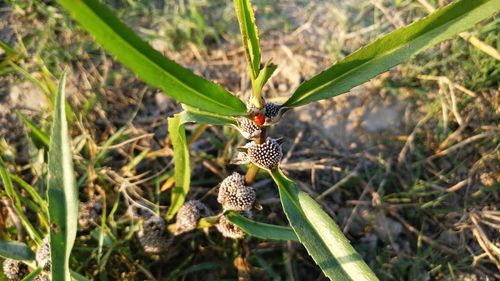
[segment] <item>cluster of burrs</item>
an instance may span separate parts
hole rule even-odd
[[[41,245],[38,248],[36,252],[35,258],[37,266],[41,268],[42,272],[32,279],[30,280],[37,281],[50,281],[49,273],[51,269],[50,248],[50,239],[48,234],[43,240]],[[6,259],[3,263],[3,273],[7,280],[12,281],[23,280],[29,272],[28,266],[22,262],[17,260],[10,259]]]
[[[155,255],[159,255],[166,252],[171,243],[172,240],[165,235],[166,223],[164,219],[153,211],[139,203],[135,203],[134,205],[130,205],[127,211],[127,215],[134,220],[139,220],[142,222],[137,233],[137,238],[145,253]]]
[[[256,198],[255,192],[253,188],[245,185],[245,177],[235,171],[233,174],[225,178],[220,185],[217,200],[222,206],[224,211],[228,211],[230,210],[235,211],[248,218],[252,217],[251,209],[253,208]],[[231,223],[222,215],[216,225],[216,227],[223,236],[234,239],[240,239],[244,237],[245,233],[236,226]]]
[[[233,161],[234,164],[245,164],[252,163],[263,169],[271,170],[277,167],[283,155],[281,145],[281,139],[275,139],[268,137],[262,142],[261,141],[262,126],[275,122],[280,115],[280,106],[273,103],[265,103],[264,108],[260,111],[253,114],[253,120],[241,116],[238,120],[238,129],[244,138],[251,140],[251,141],[242,147],[238,148],[239,152],[235,159]]]
[[[251,109],[253,115],[253,119],[243,117],[237,118],[237,128],[244,138],[252,140],[241,148],[236,160],[233,163],[237,164],[252,163],[263,169],[270,170],[276,168],[283,156],[280,141],[268,137],[264,142],[259,143],[263,130],[263,126],[270,124],[276,121],[280,114],[280,106],[273,103],[265,103],[263,110],[255,110]],[[235,211],[248,218],[252,216],[251,210],[255,203],[256,196],[253,188],[245,185],[245,177],[235,172],[221,182],[218,195],[218,202],[223,206],[223,212],[228,211]],[[191,200],[184,203],[177,213],[175,227],[175,234],[177,235],[191,231],[195,229],[199,226],[200,219],[211,216],[212,214],[208,207],[198,200]],[[230,223],[223,215],[219,215],[216,227],[225,237],[239,239],[244,237],[244,232],[236,226]],[[158,225],[158,232],[163,231],[164,225]],[[141,244],[146,247],[147,241],[143,237]],[[144,224],[144,230],[148,229],[148,219]]]
[[[146,253],[151,254],[157,255],[165,252],[168,248],[170,244],[169,240],[165,235],[165,221],[162,217],[155,215],[151,215],[150,217],[144,220],[142,226],[137,235],[140,243]]]
[[[272,170],[277,167],[283,155],[280,140],[267,137],[263,142],[259,142],[263,131],[263,126],[275,122],[280,113],[280,106],[273,103],[265,103],[264,109],[253,113],[253,119],[245,117],[240,117],[236,120],[238,124],[237,128],[244,138],[252,140],[244,146],[240,148],[238,154],[233,162],[235,164],[243,164],[252,163],[263,169]],[[254,189],[252,187],[245,184],[245,176],[235,172],[223,180],[220,185],[217,200],[223,206],[223,212],[218,217],[218,221],[215,225],[219,232],[225,237],[236,239],[240,239],[245,236],[245,232],[227,220],[222,214],[226,211],[235,211],[247,218],[252,218],[252,214],[251,210],[255,204],[256,196]],[[177,214],[177,219],[176,223],[177,233],[181,233],[193,230],[197,227],[198,220],[203,217],[211,214],[205,205],[200,202],[195,200],[186,202],[182,207]]]
[[[26,274],[27,275],[29,273],[27,265],[23,263],[20,261],[12,259],[5,259],[3,263],[3,270],[4,276],[8,279],[6,280],[13,281],[22,280]]]

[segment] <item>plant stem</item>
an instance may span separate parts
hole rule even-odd
[[[245,176],[245,180],[248,185],[250,185],[254,182],[256,174],[258,173],[259,169],[259,167],[254,164],[251,164],[250,167],[247,172]]]

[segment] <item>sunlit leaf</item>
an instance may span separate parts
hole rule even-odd
[[[330,216],[324,212],[318,204],[306,193],[300,190],[294,182],[284,176],[279,169],[271,170],[271,175],[278,186],[281,201],[286,215],[292,228],[300,241],[314,260],[322,270],[324,274],[332,280],[365,281],[378,279],[356,251]]]
[[[478,22],[489,17],[500,9],[500,0],[462,0],[451,4],[412,24],[392,32],[380,38],[343,59],[319,74],[301,84],[283,106],[288,107],[296,107],[316,101],[333,97],[346,92],[398,64],[405,61],[424,50],[465,30],[472,27]]]
[[[242,42],[244,47],[248,65],[252,74],[252,78],[256,79],[259,74],[260,68],[260,60],[261,56],[260,51],[259,40],[257,26],[256,26],[254,13],[251,5],[250,0],[234,0],[234,4],[240,28],[240,32],[242,37]]]
[[[165,57],[144,41],[114,15],[108,7],[95,0],[83,0],[79,1],[69,0],[59,0],[58,2],[94,37],[96,41],[117,58],[122,63],[128,67],[144,81],[160,89],[166,94],[180,102],[203,110],[224,115],[242,115],[246,113],[246,106],[236,97],[218,85],[199,76]]]
[[[64,73],[60,79],[55,103],[53,123],[51,132],[49,153],[48,160],[48,197],[49,219],[51,228],[50,233],[51,265],[52,280],[70,280],[69,259],[76,235],[77,230],[78,210],[78,194],[76,189],[73,166],[72,151],[68,129],[65,106],[65,90],[66,74]]]
[[[172,142],[174,157],[174,162],[175,172],[174,170],[175,185],[171,190],[171,204],[167,213],[167,220],[171,220],[182,206],[190,189],[190,178],[191,174],[190,167],[189,150],[186,138],[184,125],[181,122],[181,115],[178,114],[168,119],[168,125],[169,135]]]

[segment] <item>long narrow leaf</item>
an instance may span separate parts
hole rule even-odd
[[[308,252],[314,260],[320,267],[325,275],[331,279],[340,281],[347,280],[351,281],[378,280],[377,278],[361,257],[351,245],[340,229],[335,223],[308,194],[299,190],[296,184],[284,176],[279,169],[275,169],[270,173],[279,188],[279,193],[283,208],[291,226],[295,232],[300,242],[304,245]]]
[[[255,22],[255,18],[253,10],[251,6],[250,0],[234,0],[234,4],[240,28],[241,35],[246,57],[253,79],[256,79],[259,74],[260,68],[260,61],[261,57],[260,50],[258,32],[257,27]]]
[[[167,220],[171,220],[183,204],[190,188],[190,178],[191,174],[190,167],[189,150],[186,138],[184,125],[180,122],[182,116],[178,114],[168,119],[168,128],[173,147],[175,172],[174,170],[175,185],[172,189],[171,198],[171,204],[167,213]]]
[[[35,259],[35,255],[28,246],[24,243],[16,241],[10,241],[0,240],[0,256],[11,259],[18,260],[32,261]]]
[[[199,111],[194,108],[186,106],[182,106],[186,109],[180,115],[180,123],[184,124],[187,123],[204,123],[214,125],[237,125],[236,119],[232,117],[206,112]]]
[[[287,241],[289,240],[298,241],[298,239],[294,232],[291,228],[287,227],[269,224],[257,222],[246,218],[238,213],[233,211],[229,211],[224,216],[232,223],[236,225],[248,234],[262,239]]]
[[[35,189],[35,188],[16,175],[10,174],[9,174],[12,180],[16,182],[19,185],[33,198],[34,202],[38,204],[42,209],[47,210],[47,205],[46,201],[42,199],[42,198]]]
[[[239,99],[218,85],[196,75],[189,70],[168,59],[155,50],[118,19],[107,7],[96,0],[59,0],[58,2],[88,31],[92,34],[96,41],[112,54],[122,63],[131,69],[143,80],[151,85],[159,88],[166,94],[180,102],[207,111],[225,115],[242,115],[246,113],[246,107]]]
[[[50,144],[48,160],[48,197],[49,219],[51,228],[50,235],[50,244],[52,267],[51,265],[52,280],[70,280],[69,259],[76,235],[77,230],[78,208],[78,195],[75,183],[71,148],[65,109],[65,88],[66,74],[63,74],[59,82],[54,111],[53,124],[50,139]]]
[[[394,66],[407,60],[418,53],[471,27],[476,23],[489,17],[500,9],[500,0],[462,0],[449,5],[410,25],[392,32],[387,35],[360,49],[321,73],[300,85],[283,106],[288,107],[296,107],[316,101],[333,97],[346,92]]]

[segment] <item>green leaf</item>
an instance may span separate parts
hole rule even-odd
[[[58,2],[88,31],[92,34],[96,41],[117,58],[122,63],[131,69],[143,80],[151,85],[159,88],[166,94],[180,102],[203,110],[224,115],[241,115],[246,114],[246,107],[239,99],[218,85],[194,74],[189,70],[168,59],[154,49],[124,24],[104,5],[95,0],[83,0],[79,1],[69,0],[59,0]]]
[[[0,256],[16,260],[32,261],[35,259],[35,255],[31,249],[24,243],[17,241],[12,241],[0,240]]]
[[[471,27],[476,23],[489,17],[500,8],[500,0],[462,0],[449,5],[410,25],[392,32],[385,36],[360,49],[309,80],[301,84],[283,106],[288,107],[296,107],[316,101],[333,97],[346,92],[398,64],[407,60],[422,51],[462,31]]]
[[[179,113],[168,119],[168,129],[173,148],[175,172],[174,170],[175,185],[172,189],[171,198],[171,204],[167,213],[167,220],[171,220],[183,204],[190,188],[190,179],[191,173],[190,169],[189,148],[186,139],[185,130],[184,126],[181,122],[181,116]]]
[[[251,6],[250,0],[234,0],[234,4],[240,28],[240,32],[242,37],[242,42],[243,44],[248,65],[250,69],[252,80],[254,80],[258,77],[260,69],[260,61],[261,57],[257,27],[255,23],[255,18],[253,10]]]
[[[4,50],[8,57],[9,56],[13,56],[17,54],[17,51],[2,40],[0,40],[0,48]]]
[[[232,125],[236,126],[237,122],[235,118],[202,111],[196,109],[188,106],[183,105],[185,110],[180,115],[180,124],[193,123],[204,123],[214,125]]]
[[[279,169],[275,169],[270,172],[273,179],[278,185],[280,197],[285,213],[300,242],[304,245],[310,255],[322,270],[324,274],[332,280],[350,280],[354,281],[371,280],[378,280],[375,275],[352,246],[340,229],[335,223],[307,193],[300,191],[296,184],[292,181],[285,177]]]
[[[80,274],[76,272],[72,271],[70,271],[71,276],[72,280],[77,281],[87,281],[90,280]]]
[[[34,202],[38,204],[42,209],[47,211],[47,205],[46,201],[42,199],[42,198],[39,194],[35,189],[35,188],[16,175],[10,174],[9,175],[12,180],[24,188],[25,191],[33,198]],[[48,212],[46,214],[42,214],[44,215],[48,214]]]
[[[277,65],[273,64],[271,61],[267,61],[264,67],[260,72],[256,79],[255,80],[253,87],[254,87],[254,91],[258,91],[257,92],[256,96],[260,98],[262,89],[274,72],[277,68]]]
[[[298,241],[298,239],[294,232],[291,228],[287,227],[269,224],[257,222],[244,217],[238,213],[233,211],[230,211],[224,214],[227,220],[236,225],[248,234],[262,239],[271,240],[278,240],[287,241],[289,240]]]
[[[51,265],[52,280],[70,280],[69,259],[76,235],[77,230],[78,210],[78,195],[75,183],[72,156],[72,149],[68,132],[68,127],[65,108],[65,91],[66,73],[64,73],[60,79],[55,103],[53,123],[50,139],[51,139],[48,157],[48,197],[49,219],[51,228],[50,233]]]
[[[29,134],[32,140],[41,144],[46,148],[48,148],[50,140],[48,135],[40,129],[33,123],[24,116],[20,111],[16,110],[16,113],[21,120],[25,125],[25,126],[29,128]]]
[[[169,134],[172,142],[174,154],[174,160],[175,172],[174,170],[175,185],[172,189],[171,198],[171,205],[168,210],[167,215],[167,220],[171,220],[176,214],[179,209],[183,204],[190,188],[190,164],[188,143],[186,137],[184,124],[189,123],[204,123],[216,125],[231,125],[236,126],[237,122],[234,118],[220,115],[208,112],[204,112],[188,106],[184,105],[183,106],[186,110],[168,119]]]

